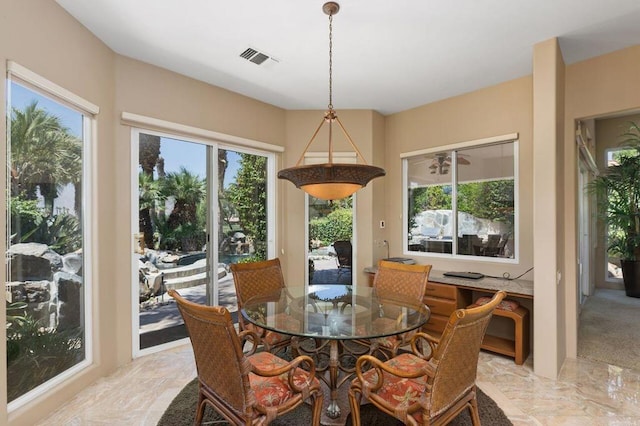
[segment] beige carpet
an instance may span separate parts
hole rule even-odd
[[[581,312],[578,333],[578,357],[609,363],[621,367],[628,368],[640,371],[640,298],[627,297],[623,290],[598,289],[595,295],[590,297],[586,302]]]

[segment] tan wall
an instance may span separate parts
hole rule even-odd
[[[402,213],[402,172],[400,154],[417,150],[454,144],[461,142],[514,133],[519,133],[519,215],[520,219],[518,264],[486,261],[451,260],[412,253],[409,257],[415,258],[420,263],[431,263],[436,270],[470,270],[492,275],[501,275],[505,271],[516,277],[533,265],[532,202],[532,77],[525,77],[480,90],[388,116],[386,122],[385,166],[388,174],[384,179],[386,199],[385,213],[387,226],[386,231],[390,245],[390,256],[403,256]]]
[[[116,224],[112,213],[116,200],[115,188],[111,184],[114,173],[114,127],[113,100],[114,88],[113,71],[115,55],[54,2],[47,0],[3,1],[0,17],[0,72],[5,76],[7,59],[14,61],[47,79],[100,107],[97,123],[99,144],[95,145],[97,162],[92,170],[97,181],[94,238],[105,243],[96,247],[95,257],[102,260],[94,265],[93,290],[95,308],[93,312],[95,365],[85,370],[56,388],[55,392],[50,392],[38,398],[32,403],[17,410],[9,416],[6,411],[6,363],[0,363],[0,424],[31,424],[48,412],[58,408],[61,402],[70,399],[73,395],[116,367],[116,353],[107,349],[117,344],[117,331],[110,325],[116,317],[115,297],[110,285],[113,280],[111,265],[117,264],[112,237]],[[5,327],[1,327],[0,338],[0,353],[5,353]],[[0,225],[1,239],[5,241],[6,224],[3,214]],[[5,118],[5,97],[3,92],[0,110]],[[7,142],[3,136],[1,152],[5,155]],[[2,276],[2,282],[6,281],[5,268],[0,268]],[[0,321],[4,325],[4,309]],[[6,168],[2,168],[3,182]]]
[[[117,123],[123,112],[133,113],[194,127],[279,145],[284,141],[284,110],[180,75],[133,59],[117,56],[116,61],[115,76],[116,86],[115,109]],[[117,134],[115,174],[111,181],[117,189],[117,222],[121,224],[113,242],[119,265],[131,265],[131,243],[133,231],[129,229],[131,210],[131,127],[126,125],[116,125]],[[133,274],[130,268],[119,268],[114,271],[114,287],[118,288],[116,303],[118,310],[116,318],[118,333],[118,364],[124,363],[131,358],[131,305],[130,288]]]
[[[566,66],[565,83],[565,119],[564,130],[565,150],[564,187],[565,219],[566,223],[575,223],[577,207],[577,184],[576,145],[574,140],[575,124],[577,120],[605,116],[610,116],[637,110],[640,106],[640,44],[632,47]],[[565,231],[565,264],[566,298],[565,311],[567,327],[567,336],[566,340],[567,356],[575,357],[577,353],[577,329],[579,309],[576,296],[577,290],[577,265],[576,230],[575,226],[566,226]]]

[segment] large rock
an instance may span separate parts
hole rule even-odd
[[[77,275],[82,276],[83,262],[83,258],[81,253],[70,253],[63,256],[63,270]]]
[[[57,288],[57,297],[58,301],[57,308],[58,322],[57,326],[58,330],[62,330],[80,327],[83,323],[82,322],[83,305],[82,278],[76,275],[65,272],[57,272],[54,277]]]
[[[11,246],[7,253],[7,259],[10,263],[9,281],[34,281],[45,280],[52,281],[54,273],[63,267],[63,260],[61,256],[55,252],[49,249],[48,245],[36,243],[22,243]]]

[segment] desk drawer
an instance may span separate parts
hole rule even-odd
[[[437,314],[441,315],[448,316],[457,309],[457,302],[456,300],[436,298],[427,296],[424,300],[425,303],[429,308],[432,314]]]
[[[428,282],[426,290],[426,297],[437,297],[439,298],[457,300],[457,292],[458,290],[456,286],[452,285],[443,284]]]

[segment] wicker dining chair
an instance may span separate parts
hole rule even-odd
[[[432,265],[412,265],[380,260],[378,264],[378,269],[373,282],[373,287],[378,297],[386,300],[418,303],[422,303],[425,296],[429,275]],[[379,351],[387,358],[396,356],[397,352],[400,347],[408,344],[411,338],[417,331],[370,340],[370,354]],[[376,318],[371,324],[384,327],[384,322],[395,322],[395,317],[401,315],[401,312],[393,313],[385,312],[386,318]]]
[[[478,307],[457,310],[452,313],[440,339],[436,339],[425,333],[417,333],[411,340],[412,353],[403,353],[385,362],[369,355],[361,356],[356,363],[356,378],[352,381],[349,392],[349,397],[353,426],[361,425],[360,406],[363,397],[380,410],[410,425],[446,425],[465,409],[469,409],[473,425],[480,426],[477,399],[476,379],[478,359],[482,341],[493,311],[506,295],[505,291],[500,291],[495,294],[490,302]],[[422,351],[421,341],[427,343]]]
[[[242,309],[245,303],[252,298],[266,295],[276,293],[280,290],[285,288],[285,285],[280,262],[278,258],[256,262],[231,264],[230,268],[233,276],[237,299],[238,311]],[[255,332],[259,336],[267,351],[276,352],[291,345],[291,336],[260,328],[249,322],[239,313],[238,319],[240,330],[249,330]]]
[[[252,331],[237,333],[228,310],[223,307],[201,305],[188,301],[180,296],[178,292],[172,289],[169,293],[176,301],[191,341],[195,358],[199,387],[199,394],[195,422],[196,426],[201,424],[206,405],[211,407],[232,424],[241,425],[260,425],[268,423],[278,416],[288,412],[303,404],[310,398],[312,410],[312,425],[319,425],[323,401],[323,395],[319,381],[315,376],[315,364],[309,356],[299,356],[289,362],[265,351],[255,353],[260,338]],[[252,341],[253,345],[246,354],[242,351],[245,341]]]

